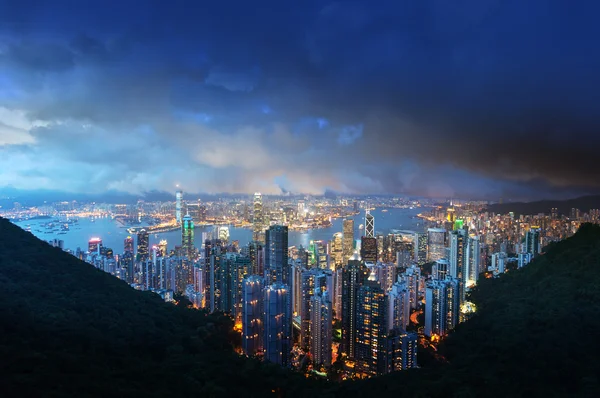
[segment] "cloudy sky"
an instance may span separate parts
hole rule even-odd
[[[150,190],[173,191],[178,183],[188,192],[278,193],[282,190],[318,194],[328,189],[347,193],[401,193],[439,197],[506,198],[564,197],[600,192],[600,67],[598,2],[581,0],[576,2],[544,0],[295,1],[61,0],[0,0],[0,188],[48,189],[82,193],[121,191],[138,194]]]

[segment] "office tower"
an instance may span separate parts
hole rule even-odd
[[[183,192],[179,189],[176,193],[176,222],[181,224],[183,212],[182,214],[183,202]]]
[[[288,263],[288,226],[275,225],[270,227],[266,232],[265,239],[265,275],[267,284],[278,282],[288,285],[290,282],[290,267]]]
[[[194,252],[194,224],[192,219],[190,215],[186,214],[183,218],[181,223],[182,243],[182,254],[192,261],[195,257]]]
[[[435,336],[444,336],[458,324],[460,312],[461,283],[458,279],[452,278],[448,278],[445,280],[435,280],[428,283],[426,290],[425,327],[424,334],[429,337]]]
[[[245,279],[243,283],[242,296],[242,349],[247,356],[262,355],[263,351],[263,340],[264,336],[263,323],[264,309],[263,305],[264,301],[264,278],[254,275]]]
[[[169,256],[167,245],[168,244],[167,240],[163,239],[159,242],[158,246],[160,250],[162,256],[167,257]]]
[[[449,208],[447,210],[447,221],[453,225],[456,220],[456,211],[451,203]]]
[[[132,252],[126,251],[119,259],[120,265],[123,270],[125,270],[125,276],[124,280],[129,284],[134,283],[134,257]]]
[[[133,257],[134,251],[134,241],[132,237],[130,236],[128,236],[124,241],[124,253],[131,253]]]
[[[311,299],[310,306],[310,323],[311,327],[310,340],[310,352],[314,366],[322,365],[326,367],[331,366],[332,352],[332,324],[333,320],[332,311],[332,304],[327,291],[316,293]]]
[[[427,234],[427,261],[432,262],[446,257],[446,238],[447,234],[445,229],[441,228],[429,228]]]
[[[365,221],[365,236],[368,238],[374,238],[375,236],[374,222],[374,218],[369,209],[366,210]]]
[[[378,251],[377,242],[376,238],[372,237],[367,237],[363,236],[361,239],[361,247],[360,251],[362,260],[366,263],[370,263],[375,264],[378,258]]]
[[[102,246],[102,238],[98,238],[94,237],[96,238],[91,238],[88,243],[88,252],[91,254],[100,254],[100,253]]]
[[[250,259],[237,253],[227,253],[231,258],[233,263],[232,265],[230,277],[232,280],[232,301],[233,305],[232,316],[236,322],[241,322],[243,295],[243,288],[244,280],[250,275],[251,265]]]
[[[467,243],[468,237],[466,232],[463,228],[463,230],[451,231],[450,235],[449,250],[450,253],[449,258],[449,267],[450,265],[449,274],[454,278],[458,278],[461,282],[463,287],[467,285],[468,277],[467,262],[466,264],[467,256]]]
[[[386,338],[386,360],[385,373],[390,373],[395,371],[399,371],[417,367],[417,360],[418,336],[415,332],[408,333],[401,329],[393,329]]]
[[[533,259],[539,254],[540,250],[540,228],[537,226],[532,226],[530,230],[526,234],[525,248],[525,252],[531,254]]]
[[[354,358],[355,354],[356,338],[356,323],[357,293],[358,289],[367,279],[369,275],[369,270],[363,263],[356,252],[348,261],[348,265],[342,269],[342,336],[341,347],[343,352],[350,358]]]
[[[478,280],[481,266],[481,248],[479,236],[475,236],[473,235],[468,238],[466,255],[467,257],[465,262],[467,267],[466,274],[466,282],[465,286],[471,286],[476,284]]]
[[[385,340],[388,332],[388,305],[387,296],[378,284],[372,281],[368,281],[357,289],[356,328],[355,357],[358,367],[367,374],[376,375],[386,373],[385,368],[386,344]]]
[[[311,319],[311,300],[313,296],[326,290],[327,286],[326,276],[321,270],[312,268],[301,272],[300,301],[299,305],[300,327],[300,340],[301,346],[305,349],[309,348],[310,341]]]
[[[289,366],[289,362],[291,350],[291,332],[292,328],[291,307],[291,296],[289,287],[281,283],[277,282],[264,289],[264,339],[263,341],[265,353],[264,360],[278,364],[285,367]]]
[[[440,259],[435,262],[432,267],[432,279],[437,280],[445,280],[447,276],[450,276],[450,268],[449,261],[446,259]]]
[[[264,222],[263,206],[261,193],[255,193],[253,203],[253,240],[264,244],[264,231],[265,227]]]
[[[264,263],[265,259],[263,246],[261,243],[254,241],[248,243],[248,256],[251,262],[251,274],[256,275],[264,275]]]
[[[414,264],[407,268],[403,274],[399,275],[398,280],[400,282],[405,282],[409,291],[410,309],[416,309],[418,305],[418,300],[421,289],[420,287],[422,282],[421,279],[421,271],[418,266]]]
[[[343,267],[344,263],[343,262],[343,244],[342,246],[343,238],[343,234],[339,232],[334,234],[331,243],[331,256],[335,269],[339,269]]]
[[[220,226],[218,227],[218,231],[217,238],[219,239],[226,244],[229,242],[230,235],[229,230],[230,229],[226,226]]]
[[[401,329],[405,330],[409,323],[410,309],[410,293],[405,281],[394,283],[388,295],[389,296],[388,301],[389,305],[388,310],[388,330],[397,329]]]
[[[428,235],[424,233],[415,233],[414,242],[414,261],[420,266],[424,265],[427,261],[428,251]]]
[[[145,229],[141,229],[137,234],[137,253],[136,257],[137,261],[143,262],[149,259],[149,234]]]
[[[347,218],[343,220],[343,239],[342,243],[343,259],[343,266],[345,266],[350,258],[353,254],[354,250],[354,220],[351,218]]]

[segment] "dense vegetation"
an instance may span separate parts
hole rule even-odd
[[[521,215],[545,213],[549,214],[552,208],[556,208],[559,214],[569,216],[572,208],[580,209],[583,213],[592,209],[596,209],[600,208],[600,195],[592,195],[573,199],[565,200],[545,200],[530,202],[499,203],[490,205],[486,208],[492,213],[497,214],[505,214],[512,212],[517,216]]]
[[[0,387],[3,395],[50,396],[230,396],[413,396],[599,396],[599,368],[596,363],[600,350],[597,334],[600,330],[600,226],[584,225],[574,237],[548,248],[547,253],[523,269],[514,271],[494,280],[483,280],[472,296],[478,307],[477,315],[457,328],[443,343],[439,350],[439,362],[428,361],[427,367],[363,381],[336,384],[307,379],[297,374],[240,357],[233,352],[228,337],[232,326],[229,318],[166,304],[153,294],[135,291],[122,282],[42,242],[5,220],[0,219]]]

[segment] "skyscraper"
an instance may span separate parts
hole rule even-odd
[[[290,267],[288,263],[288,226],[275,225],[270,227],[266,232],[265,239],[265,269],[266,283],[270,284],[278,282],[288,285],[290,282]]]
[[[388,331],[388,297],[378,283],[372,281],[368,281],[357,290],[356,325],[356,337],[355,358],[360,369],[366,373],[374,375],[386,373],[385,367],[386,347],[386,338]]]
[[[449,262],[450,267],[449,272],[450,276],[459,280],[463,286],[467,286],[468,276],[468,271],[467,267],[468,253],[467,251],[468,237],[465,229],[455,230],[450,232],[450,240],[449,247],[450,251]],[[465,297],[461,297],[461,305],[464,298]]]
[[[326,276],[321,270],[313,268],[311,269],[302,271],[300,277],[301,279],[299,303],[300,329],[300,343],[304,349],[308,349],[310,344],[311,316],[311,301],[314,296],[321,293],[327,289],[327,284]]]
[[[428,251],[428,235],[424,233],[415,233],[414,242],[414,261],[420,266],[424,265],[427,261]]]
[[[193,260],[195,256],[194,255],[194,223],[192,217],[187,214],[183,217],[181,225],[182,241],[182,252],[189,260]]]
[[[264,336],[263,323],[264,310],[263,306],[264,300],[264,279],[258,275],[253,275],[244,280],[243,284],[242,301],[242,349],[247,356],[262,355],[263,351],[263,340]]]
[[[445,229],[441,228],[429,228],[427,232],[427,261],[432,262],[446,257],[446,238],[447,234]]]
[[[137,253],[136,257],[137,261],[141,261],[141,262],[145,261],[149,259],[149,234],[145,229],[141,229],[137,234]]]
[[[348,261],[348,265],[342,269],[342,336],[341,347],[343,352],[350,358],[354,358],[355,354],[356,340],[356,320],[357,298],[357,291],[362,284],[367,281],[369,274],[369,270],[362,262],[356,252]]]
[[[409,292],[409,296],[410,306],[411,309],[416,309],[418,305],[419,293],[420,288],[421,284],[421,271],[418,266],[414,264],[407,268],[403,274],[398,277],[398,281],[400,282],[404,281]]]
[[[461,284],[459,280],[454,278],[448,278],[445,280],[438,280],[432,281],[427,285],[426,292],[425,327],[424,334],[429,337],[435,335],[440,336],[444,336],[458,324],[459,320],[461,289]]]
[[[465,287],[473,285],[477,283],[480,271],[481,263],[481,248],[479,236],[472,235],[468,238],[467,251],[466,255],[467,255],[466,263],[467,267],[466,276],[466,282]]]
[[[532,226],[530,230],[526,232],[525,252],[531,254],[532,258],[536,257],[540,251],[540,228],[537,226]]]
[[[386,355],[386,361],[385,372],[387,373],[404,370],[417,367],[417,359],[418,337],[416,333],[408,333],[401,329],[393,329],[387,337],[386,340],[386,346],[387,350]]]
[[[362,260],[366,263],[370,263],[375,264],[378,259],[378,251],[377,242],[376,238],[372,237],[363,236],[361,239],[361,246],[360,251]]]
[[[183,196],[183,192],[179,189],[176,193],[176,222],[181,224],[182,218]]]
[[[258,242],[265,243],[264,236],[265,231],[263,208],[262,197],[261,193],[254,193],[253,206],[253,240]]]
[[[264,338],[263,342],[265,350],[264,360],[287,367],[289,364],[291,349],[291,332],[292,328],[291,307],[291,296],[289,287],[281,283],[277,282],[265,288],[264,293]]]
[[[354,250],[354,220],[351,218],[347,218],[343,220],[343,239],[342,243],[343,259],[343,265],[345,266],[350,258],[353,254]]]
[[[333,236],[331,243],[331,255],[335,269],[338,269],[345,265],[343,262],[343,248],[342,244],[343,240],[343,234],[337,231]]]
[[[130,236],[128,236],[124,241],[124,253],[131,253],[133,256],[134,252],[134,241],[132,237]]]
[[[410,294],[405,281],[394,283],[390,292],[388,293],[389,297],[388,301],[389,305],[388,312],[388,330],[397,329],[401,329],[405,330],[409,323],[410,309]]]
[[[365,221],[365,236],[369,238],[373,238],[375,237],[374,218],[369,209],[366,210]]]
[[[333,320],[332,311],[332,304],[327,291],[316,293],[311,299],[310,306],[311,319],[310,320],[311,327],[310,340],[310,351],[312,359],[314,365],[323,365],[327,367],[331,365],[332,353],[332,324]]]
[[[88,242],[88,252],[90,252],[90,254],[99,254],[101,250],[102,246],[102,240],[101,238],[93,237],[95,238],[91,238]]]

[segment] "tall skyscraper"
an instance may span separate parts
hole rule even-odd
[[[187,214],[183,217],[181,225],[182,241],[182,252],[185,257],[186,255],[188,259],[193,260],[195,256],[194,255],[194,223],[192,217]]]
[[[360,369],[366,373],[374,375],[386,373],[385,367],[386,347],[386,338],[388,331],[388,297],[378,283],[372,281],[368,281],[358,289],[357,294],[356,323],[356,339],[355,358]]]
[[[314,268],[312,269],[302,271],[300,277],[301,279],[299,303],[300,329],[300,343],[304,349],[308,349],[310,344],[311,316],[311,301],[314,296],[321,293],[326,290],[327,284],[326,275],[319,269]]]
[[[461,229],[450,232],[449,253],[450,253],[449,260],[449,267],[450,265],[449,273],[453,278],[457,278],[461,282],[462,286],[466,286],[468,281],[468,271],[467,267],[468,253],[467,249],[468,241],[467,230]],[[461,299],[461,305],[464,298],[463,296]]]
[[[417,361],[418,335],[415,333],[408,333],[401,329],[393,329],[387,337],[386,340],[387,345],[385,373],[404,370],[417,367]]]
[[[100,254],[100,253],[102,246],[102,240],[101,238],[93,237],[95,238],[91,238],[88,242],[88,252],[91,254]]]
[[[446,238],[447,234],[445,229],[441,228],[429,228],[427,232],[428,236],[427,245],[427,261],[432,262],[446,257]]]
[[[339,232],[334,234],[331,243],[331,255],[335,269],[339,269],[346,264],[343,263],[343,244],[342,246],[343,238],[343,234]]]
[[[378,257],[378,247],[376,238],[363,236],[361,239],[361,246],[360,251],[362,260],[366,263],[370,263],[374,264],[377,263]]]
[[[415,233],[414,242],[414,261],[420,266],[424,265],[427,261],[428,251],[428,235],[424,233]]]
[[[409,323],[410,309],[410,295],[409,290],[405,281],[394,283],[390,292],[388,293],[389,297],[388,301],[389,305],[388,312],[388,330],[397,329],[401,329],[405,330]]]
[[[141,262],[145,261],[149,259],[149,234],[145,229],[141,229],[137,234],[137,252],[136,257],[137,261],[141,261]]]
[[[375,236],[374,220],[374,216],[371,214],[369,209],[366,210],[365,221],[365,236],[368,238],[374,238]]]
[[[264,293],[264,338],[263,342],[265,350],[264,360],[286,367],[290,364],[292,322],[291,313],[291,293],[289,287],[281,283],[277,282],[265,288]]]
[[[132,237],[130,236],[129,236],[125,238],[124,243],[124,253],[131,253],[133,256],[134,252],[134,241]]]
[[[311,299],[310,308],[311,317],[310,322],[311,326],[310,341],[310,351],[312,359],[314,365],[323,365],[327,367],[331,365],[332,353],[332,324],[333,320],[332,311],[332,304],[327,291],[316,293]]]
[[[416,309],[418,305],[420,287],[422,283],[421,278],[421,272],[420,268],[416,265],[412,265],[406,269],[404,273],[398,277],[398,282],[405,282],[409,293],[410,309]]]
[[[528,232],[527,230],[526,237],[525,248],[525,252],[531,254],[532,258],[536,257],[540,251],[540,228],[537,226],[532,226]]]
[[[481,248],[479,236],[472,235],[468,238],[467,251],[466,255],[467,255],[466,263],[467,267],[466,278],[466,282],[465,287],[473,285],[477,283],[480,271],[481,263]]]
[[[461,283],[458,279],[452,278],[448,278],[445,280],[438,280],[432,281],[427,285],[426,292],[425,327],[424,334],[429,337],[435,335],[440,336],[444,336],[458,324],[460,312]]]
[[[176,193],[176,222],[181,224],[183,212],[182,214],[183,202],[183,192],[179,189]]]
[[[253,240],[261,243],[265,243],[264,236],[265,232],[263,208],[262,198],[262,194],[258,192],[254,194],[253,205]]]
[[[288,263],[288,226],[275,225],[270,227],[266,232],[265,239],[265,269],[266,283],[270,284],[278,282],[288,285],[290,282],[290,266]]]
[[[351,218],[347,218],[343,220],[343,239],[342,243],[343,259],[343,265],[345,266],[350,258],[353,254],[354,250],[354,220]]]
[[[247,356],[262,355],[263,351],[263,345],[264,331],[263,327],[264,307],[263,305],[264,301],[264,279],[258,275],[253,275],[244,280],[243,284],[242,301],[242,349]]]
[[[358,288],[366,282],[369,275],[369,270],[362,262],[357,252],[348,260],[348,264],[342,269],[342,336],[341,347],[343,352],[350,358],[354,358],[356,345],[356,322],[357,294]]]

